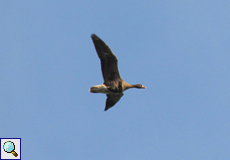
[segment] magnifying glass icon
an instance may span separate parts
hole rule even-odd
[[[9,141],[8,141],[4,143],[3,147],[4,151],[8,153],[12,153],[16,158],[18,155],[14,150],[15,150],[15,146],[13,142]]]

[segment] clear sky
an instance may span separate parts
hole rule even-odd
[[[173,160],[229,160],[230,154],[230,47],[230,1],[224,0],[170,0],[154,1],[142,0],[110,1],[106,0],[62,1],[57,0],[41,1],[14,1],[0,0],[0,80],[0,138],[22,138],[22,160],[58,159],[97,160]],[[148,88],[144,90],[132,89],[125,91],[121,100],[112,108],[104,112],[106,95],[100,94],[93,94],[88,91],[91,86],[103,83],[100,67],[100,62],[90,37],[92,33],[96,34],[109,45],[117,57],[121,77],[127,82],[133,84],[140,83]]]

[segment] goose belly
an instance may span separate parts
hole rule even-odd
[[[90,88],[90,92],[93,93],[100,93],[109,94],[112,92],[108,90],[107,86],[106,86],[103,84],[100,85],[96,85]]]

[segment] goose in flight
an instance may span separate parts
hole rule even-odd
[[[97,35],[93,34],[92,33],[91,37],[93,41],[96,51],[101,62],[101,68],[104,81],[104,83],[99,85],[96,85],[90,88],[90,92],[93,93],[103,93],[107,95],[106,105],[104,111],[106,111],[110,108],[114,106],[121,98],[123,95],[123,91],[128,90],[126,89],[133,88],[143,89],[147,88],[145,87],[141,84],[135,84],[133,85],[126,82],[121,78],[119,72],[117,63],[118,61],[117,57],[115,56],[111,50]]]

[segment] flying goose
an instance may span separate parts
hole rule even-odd
[[[104,111],[106,111],[110,108],[114,106],[121,98],[123,95],[123,91],[128,90],[126,89],[133,88],[143,89],[147,88],[145,87],[141,84],[137,84],[133,85],[129,84],[123,80],[121,79],[118,68],[117,62],[118,60],[111,50],[97,35],[93,34],[92,33],[91,37],[93,41],[96,51],[101,62],[101,68],[104,81],[104,83],[99,85],[96,85],[90,88],[90,92],[93,93],[103,93],[107,95],[106,105]]]

